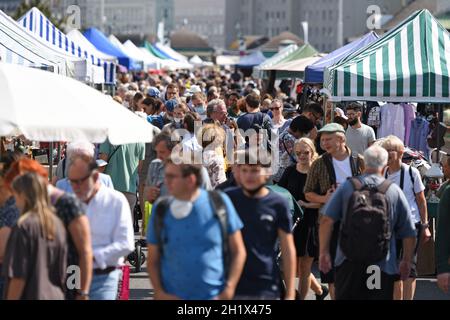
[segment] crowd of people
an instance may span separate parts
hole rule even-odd
[[[47,171],[36,161],[14,152],[3,153],[0,180],[0,297],[7,299],[80,299],[113,300],[117,298],[122,266],[134,248],[135,217],[133,213],[138,204],[143,213],[149,203],[151,212],[145,235],[148,248],[147,265],[155,299],[231,299],[244,300],[305,299],[311,288],[317,300],[330,299],[414,299],[418,244],[431,238],[423,181],[418,170],[402,162],[405,147],[400,139],[392,135],[376,141],[374,129],[362,122],[362,105],[355,102],[329,116],[318,99],[293,99],[284,93],[264,94],[261,83],[227,71],[206,73],[198,71],[191,74],[177,73],[161,76],[137,74],[134,78],[123,76],[113,99],[152,125],[155,136],[152,143],[113,145],[108,141],[98,145],[80,141],[68,143],[54,179],[49,182]],[[436,239],[438,286],[447,293],[450,280],[450,185],[442,190]],[[379,266],[381,287],[375,291],[367,287],[369,266]],[[446,178],[450,179],[450,158],[443,162]],[[316,260],[320,270],[320,283],[312,271]]]

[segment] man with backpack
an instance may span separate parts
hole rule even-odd
[[[361,167],[357,158],[352,157],[351,151],[346,145],[345,129],[337,123],[326,124],[319,132],[322,147],[326,152],[316,160],[312,164],[306,180],[304,192],[306,200],[312,203],[326,204],[338,187],[344,183],[350,177],[360,175]],[[330,297],[334,300],[334,291],[335,271],[334,266],[328,273],[321,273],[321,283],[329,283]],[[338,238],[339,222],[336,222],[332,236],[330,252],[333,260],[336,252]]]
[[[411,216],[416,228],[417,241],[415,247],[411,273],[406,281],[398,281],[395,286],[394,300],[413,300],[415,292],[417,273],[417,253],[420,241],[427,242],[431,237],[431,233],[428,227],[428,219],[427,204],[424,192],[425,188],[422,181],[419,171],[415,168],[402,163],[404,151],[404,144],[398,137],[391,135],[382,140],[381,146],[388,151],[389,156],[387,169],[385,173],[385,178],[391,181],[401,188],[411,208]],[[398,240],[397,247],[398,258],[400,259],[402,254],[402,242]]]
[[[244,265],[246,254],[240,230],[243,226],[229,198],[225,194],[213,191],[209,192],[200,188],[201,182],[201,166],[190,164],[175,164],[173,159],[169,158],[165,162],[165,183],[171,197],[159,198],[153,208],[147,231],[148,255],[148,271],[155,293],[154,298],[159,300],[190,299],[188,300],[232,299]]]
[[[330,241],[335,221],[341,221],[338,246],[335,260],[336,270],[335,292],[337,300],[393,300],[394,284],[398,273],[403,281],[409,276],[416,239],[416,233],[408,202],[398,186],[383,178],[383,170],[387,163],[388,153],[379,146],[373,146],[364,151],[365,174],[348,180],[334,193],[322,211],[323,217],[320,224],[319,235],[320,248],[319,269],[326,274],[332,267],[330,252]],[[396,239],[403,239],[403,257],[399,265],[396,257]]]

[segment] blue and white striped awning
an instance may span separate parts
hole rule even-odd
[[[117,60],[114,56],[108,59],[97,57],[96,54],[84,48],[70,39],[62,32],[52,24],[50,20],[37,8],[33,7],[24,15],[18,20],[19,24],[55,47],[69,55],[87,60],[94,65],[103,67],[105,72],[105,83],[110,84],[114,84],[116,79],[116,72]]]
[[[53,72],[70,76],[73,71],[73,66],[70,61],[66,61],[64,58],[38,39],[33,35],[25,31],[17,22],[0,10],[0,60],[7,63],[16,64],[48,70]]]

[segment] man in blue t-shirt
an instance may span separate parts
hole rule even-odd
[[[213,211],[210,198],[207,191],[200,189],[201,181],[201,167],[189,164],[174,164],[170,158],[165,162],[165,183],[171,197],[167,201],[167,208],[161,221],[158,214],[158,207],[163,202],[159,201],[154,205],[147,232],[148,252],[148,271],[155,293],[155,299],[169,300],[180,299],[199,300],[222,299],[232,299],[244,265],[246,255],[241,233],[242,224],[229,198],[225,194],[219,193],[226,208],[227,218],[227,239],[223,240],[220,221]],[[230,261],[227,270],[224,269],[223,241],[228,241],[229,252],[228,256]],[[159,220],[163,226],[156,232]]]
[[[295,291],[296,256],[292,233],[292,219],[287,200],[265,186],[271,174],[269,161],[263,161],[261,154],[257,157],[251,150],[245,150],[245,159],[237,159],[241,187],[227,190],[226,192],[235,206],[244,225],[242,233],[247,253],[247,258],[242,275],[236,290],[236,299],[254,300],[263,299],[280,299],[280,271],[276,259],[278,251],[278,240],[280,240],[282,256],[284,279],[286,287],[285,299],[295,299]]]

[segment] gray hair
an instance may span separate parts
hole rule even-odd
[[[206,112],[208,117],[210,117],[213,112],[215,112],[218,106],[222,105],[226,106],[225,102],[223,100],[219,99],[213,99],[208,103]]]
[[[76,155],[81,154],[87,155],[92,158],[94,157],[95,150],[95,146],[91,143],[86,141],[76,141],[68,144],[66,150],[67,157],[70,158]]]
[[[117,91],[117,92],[121,92],[126,93],[128,90],[127,86],[126,86],[122,84],[118,86]]]
[[[383,148],[379,146],[375,145],[370,147],[364,152],[364,159],[365,167],[367,168],[378,169],[383,168],[387,165],[388,159],[388,152]]]

